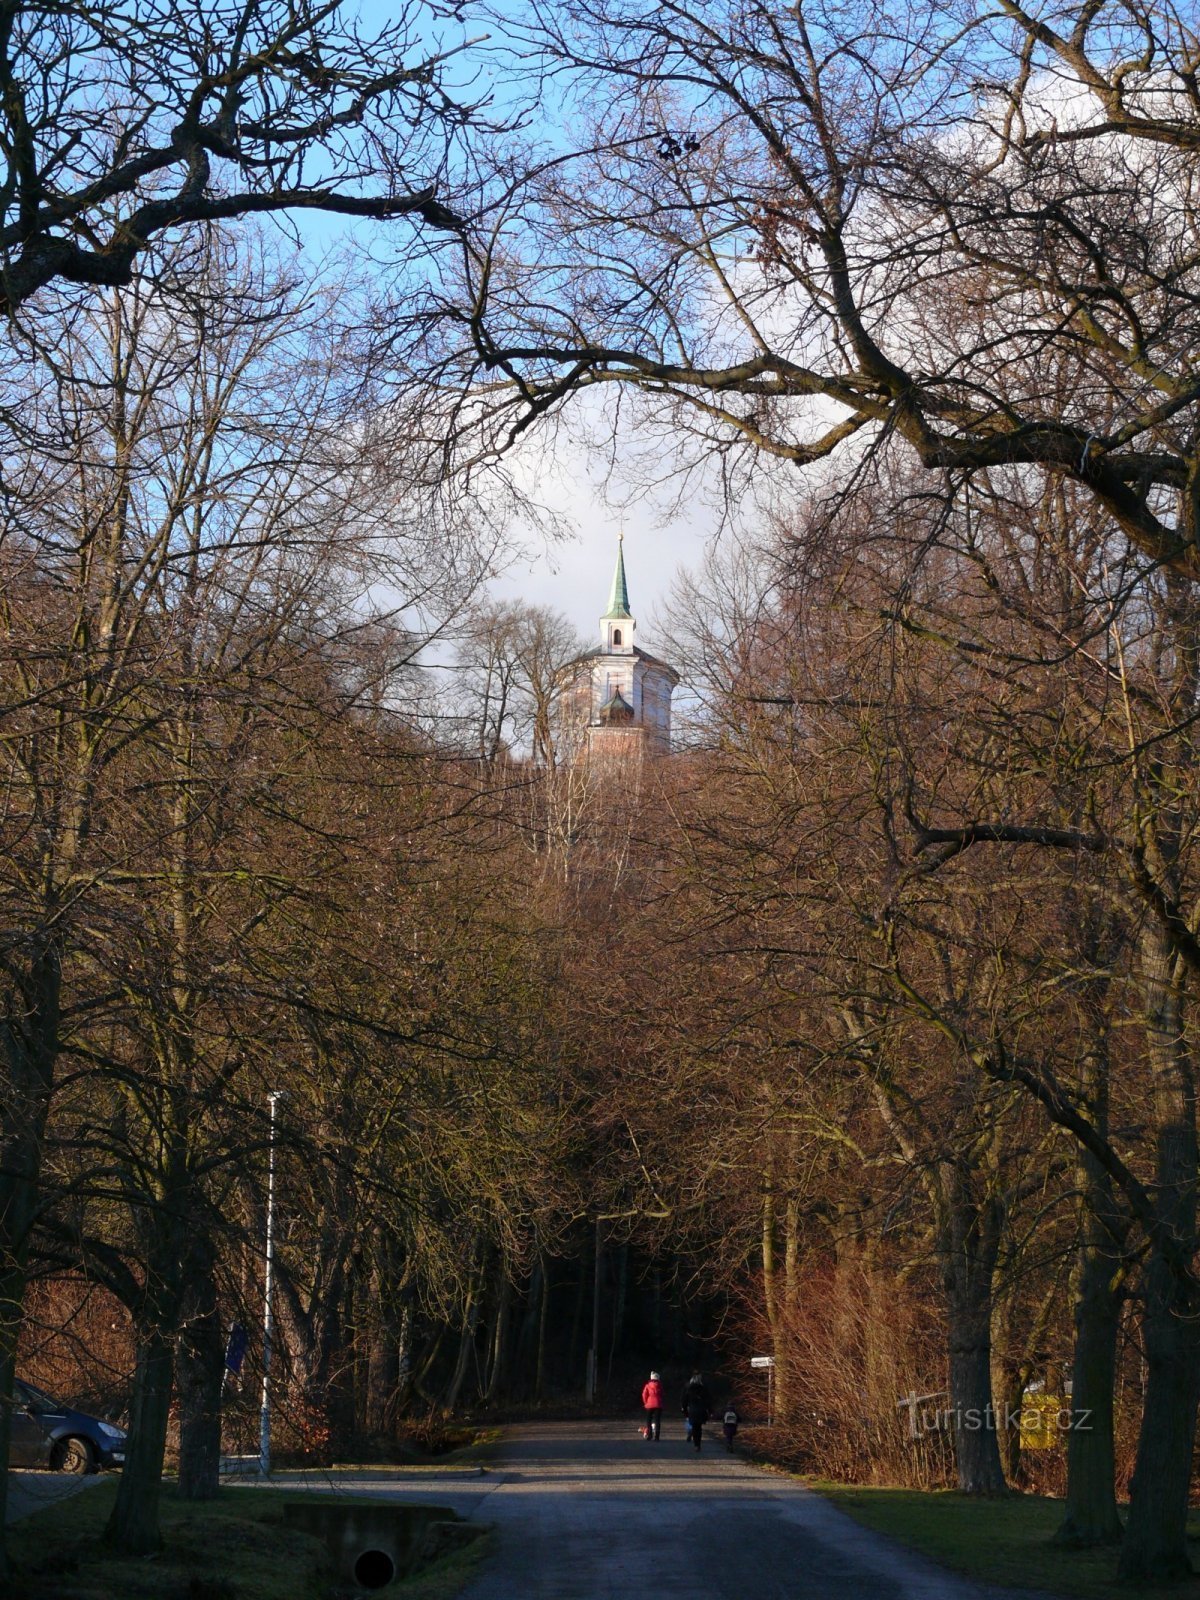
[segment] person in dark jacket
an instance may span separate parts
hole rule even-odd
[[[701,1449],[703,1425],[711,1413],[711,1398],[700,1374],[694,1373],[684,1391],[682,1409],[689,1421],[691,1441],[697,1451]]]
[[[642,1393],[642,1403],[646,1416],[644,1436],[647,1440],[658,1440],[660,1434],[661,1418],[663,1400],[661,1379],[658,1371],[651,1371],[648,1383],[644,1385]]]

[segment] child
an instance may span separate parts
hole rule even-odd
[[[725,1411],[723,1418],[723,1429],[727,1450],[732,1451],[733,1443],[740,1420],[738,1413],[731,1403]]]

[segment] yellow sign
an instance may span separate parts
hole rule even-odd
[[[1060,1417],[1069,1418],[1069,1411],[1059,1397],[1042,1394],[1027,1394],[1022,1399],[1019,1421],[1020,1429],[1020,1445],[1023,1450],[1042,1450],[1054,1448],[1061,1442]]]

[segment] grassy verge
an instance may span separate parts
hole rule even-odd
[[[411,1434],[360,1442],[361,1454],[333,1464],[318,1464],[296,1452],[280,1450],[273,1453],[273,1476],[278,1477],[299,1472],[382,1471],[400,1468],[432,1469],[470,1463],[481,1449],[498,1441],[502,1431],[498,1424],[456,1424],[433,1430],[423,1428]],[[257,1470],[257,1455],[241,1458],[254,1464],[250,1470]]]
[[[9,1547],[18,1571],[5,1600],[161,1600],[326,1600],[338,1587],[324,1542],[283,1524],[283,1499],[276,1490],[242,1487],[225,1491],[216,1501],[202,1505],[184,1504],[165,1491],[162,1506],[163,1551],[153,1558],[132,1560],[107,1555],[98,1544],[116,1494],[115,1478],[58,1502],[9,1528]],[[473,1576],[489,1545],[486,1533],[469,1546],[446,1555],[423,1572],[387,1591],[409,1600],[453,1600]]]
[[[273,1490],[238,1489],[204,1505],[184,1504],[165,1492],[162,1507],[163,1552],[153,1558],[133,1560],[107,1555],[98,1542],[116,1495],[115,1479],[44,1509],[9,1530],[10,1549],[19,1570],[11,1600],[52,1600],[59,1595],[99,1600],[322,1600],[330,1588],[326,1547],[311,1536],[283,1527],[281,1498]]]
[[[406,1600],[454,1600],[475,1574],[491,1543],[490,1533],[485,1532],[469,1546],[449,1554],[420,1573],[387,1591]]]
[[[272,1480],[278,1483],[301,1482],[317,1478],[334,1480],[360,1477],[383,1478],[413,1474],[461,1473],[465,1470],[484,1466],[496,1453],[504,1433],[498,1425],[475,1430],[463,1444],[433,1455],[409,1447],[402,1441],[392,1444],[389,1458],[381,1460],[344,1461],[325,1466],[305,1465],[287,1465],[272,1472]]]
[[[1114,1551],[1072,1551],[1055,1548],[1049,1543],[1062,1517],[1062,1504],[1057,1500],[1029,1495],[989,1502],[953,1493],[852,1487],[815,1481],[811,1485],[857,1521],[979,1582],[1091,1600],[1130,1600],[1131,1592],[1141,1600],[1189,1600],[1200,1595],[1200,1577],[1169,1588],[1149,1587],[1132,1591],[1114,1581],[1116,1558]]]

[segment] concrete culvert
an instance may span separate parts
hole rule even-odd
[[[461,1524],[454,1511],[444,1506],[358,1501],[317,1494],[284,1500],[284,1515],[287,1525],[317,1537],[327,1546],[336,1566],[338,1581],[361,1592],[388,1588],[389,1584],[405,1580],[456,1543],[448,1530]]]
[[[379,1549],[368,1549],[359,1554],[354,1565],[355,1580],[363,1589],[370,1590],[382,1589],[392,1582],[396,1575],[395,1563],[388,1553]]]

